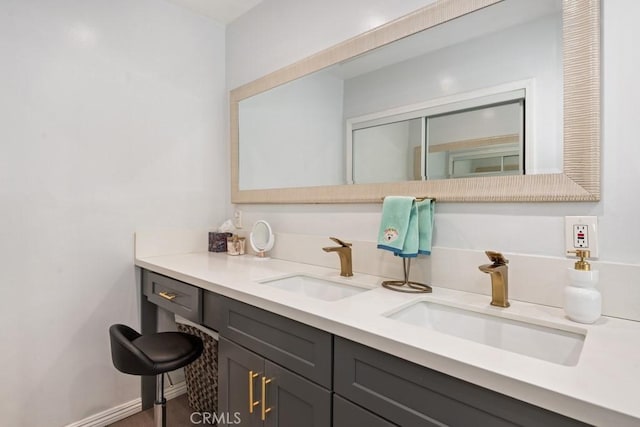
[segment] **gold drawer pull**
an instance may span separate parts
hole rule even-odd
[[[159,296],[160,296],[170,301],[174,300],[177,296],[176,294],[168,292],[162,291],[163,292],[159,292]]]
[[[259,376],[259,373],[255,373],[251,370],[250,369],[248,378],[249,382],[249,414],[253,413],[254,407],[260,404],[260,401],[254,401],[254,379]]]
[[[272,379],[267,379],[263,375],[262,380],[262,403],[261,420],[264,421],[266,420],[266,414],[272,410],[272,408],[267,408],[266,405],[266,385],[272,381]]]

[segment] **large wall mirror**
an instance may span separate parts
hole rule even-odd
[[[232,203],[334,203],[377,202],[389,194],[433,197],[441,201],[598,201],[600,189],[600,101],[599,95],[600,0],[441,0],[403,17],[231,91],[231,171]]]

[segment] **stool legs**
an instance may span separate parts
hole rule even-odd
[[[154,422],[156,427],[166,427],[166,401],[164,397],[164,375],[159,373],[156,377],[156,398],[154,404]]]

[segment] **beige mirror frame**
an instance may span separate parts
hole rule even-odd
[[[235,89],[230,92],[231,146],[231,203],[363,203],[380,202],[386,195],[404,195],[435,198],[440,202],[537,202],[596,201],[600,199],[600,0],[563,0],[563,76],[564,82],[563,105],[563,173],[552,174],[482,177],[375,184],[358,184],[254,190],[239,190],[239,101],[405,37],[496,3],[503,0],[440,0],[435,3],[382,26],[362,34]]]

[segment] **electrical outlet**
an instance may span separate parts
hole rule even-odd
[[[574,251],[578,249],[585,249],[590,251],[590,258],[598,258],[598,245],[597,220],[597,216],[567,216],[565,219],[565,241],[566,251]],[[569,253],[564,255],[571,256]]]
[[[233,217],[234,227],[238,229],[242,228],[242,211],[238,209],[237,208],[234,212]]]
[[[589,248],[589,229],[588,225],[573,224],[573,247],[582,249],[585,248]]]

